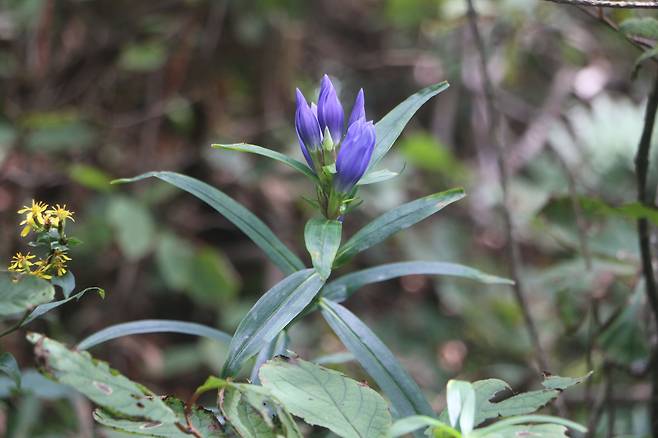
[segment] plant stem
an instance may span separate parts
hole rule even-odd
[[[541,345],[535,322],[531,314],[527,300],[523,282],[520,275],[522,268],[519,246],[515,239],[511,213],[509,207],[509,199],[508,186],[509,178],[507,166],[504,160],[505,152],[503,145],[497,138],[498,131],[497,114],[495,106],[495,97],[491,79],[488,74],[486,53],[482,37],[477,24],[477,13],[473,4],[473,0],[466,0],[467,4],[469,24],[480,59],[480,72],[482,76],[482,84],[486,102],[486,116],[490,139],[495,147],[496,157],[500,175],[500,182],[503,195],[502,208],[507,244],[507,250],[512,280],[514,280],[513,289],[516,301],[522,312],[527,331],[535,350],[538,363],[542,371],[549,371],[549,364],[546,355]]]
[[[658,74],[657,74],[646,105],[643,131],[639,143],[635,160],[637,183],[637,194],[638,200],[642,205],[653,207],[646,189],[649,166],[649,161],[652,133],[654,128],[658,103]],[[656,323],[658,326],[658,290],[653,269],[650,238],[651,238],[649,224],[647,218],[639,218],[637,224],[639,244],[641,256],[643,274],[645,281],[646,294]],[[654,365],[651,371],[652,382],[651,403],[651,428],[654,436],[658,436],[658,371]],[[653,346],[651,355],[654,360],[658,355],[658,347]]]
[[[28,309],[24,314],[20,320],[13,326],[0,333],[0,338],[12,333],[20,328],[26,320],[32,311]]]

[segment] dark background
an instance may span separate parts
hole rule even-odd
[[[153,179],[126,186],[109,185],[110,180],[153,170],[175,170],[213,184],[252,210],[307,261],[302,238],[303,223],[315,213],[301,198],[314,196],[308,181],[266,158],[210,149],[210,143],[249,142],[302,158],[294,132],[294,88],[298,87],[314,100],[322,73],[330,74],[348,112],[358,88],[365,88],[367,117],[376,121],[406,97],[431,83],[448,80],[452,86],[421,109],[382,164],[402,173],[398,179],[362,189],[363,207],[346,219],[343,235],[349,235],[380,213],[414,198],[461,185],[470,196],[386,243],[361,254],[338,274],[387,262],[411,259],[460,262],[496,275],[508,276],[500,189],[492,139],[487,134],[478,58],[462,0],[393,0],[141,1],[3,0],[0,4],[0,261],[27,247],[19,235],[17,210],[32,199],[66,204],[77,214],[70,232],[85,242],[71,253],[78,287],[98,286],[108,290],[105,301],[90,294],[29,327],[71,344],[111,324],[140,319],[161,318],[200,322],[232,333],[242,316],[264,291],[282,275],[237,228],[197,199]],[[633,158],[642,126],[643,103],[649,88],[651,65],[632,80],[633,62],[640,53],[620,35],[581,10],[540,1],[476,1],[504,129],[505,159],[511,169],[510,202],[531,309],[554,374],[577,376],[595,368],[592,384],[568,392],[565,400],[571,417],[586,424],[607,384],[612,386],[601,412],[600,433],[647,435],[648,384],[642,372],[648,357],[647,313],[639,283],[639,263],[633,215],[596,205],[620,206],[635,201]],[[438,409],[444,406],[443,391],[447,378],[502,378],[518,390],[540,387],[541,375],[511,288],[459,280],[414,276],[366,287],[347,302],[395,352]],[[160,392],[187,398],[209,373],[219,372],[226,347],[180,335],[145,335],[119,339],[95,348],[93,353],[124,373]],[[24,436],[75,436],[81,416],[65,403],[27,398],[3,403],[1,421],[24,422]],[[291,349],[307,359],[344,350],[318,315],[311,315],[293,328]],[[1,341],[25,369],[33,366],[32,354],[21,331]],[[569,189],[585,203],[579,227],[569,197]],[[356,364],[338,365],[354,378],[368,379]],[[640,14],[606,11],[614,22]]]

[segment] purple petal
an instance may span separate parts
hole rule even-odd
[[[373,124],[364,120],[358,120],[350,126],[339,150],[336,162],[336,178],[335,183],[338,190],[343,193],[349,192],[360,179],[366,171],[371,158],[375,143],[375,129]]]
[[[355,121],[361,120],[365,121],[366,119],[364,103],[364,92],[361,88],[357,94],[351,114],[348,123],[348,127],[352,125]]]
[[[333,141],[336,145],[341,140],[344,126],[344,112],[341,104],[334,87],[327,75],[324,75],[321,84],[320,92],[318,100],[318,107],[317,111],[321,132],[328,128]]]
[[[321,147],[322,140],[322,136],[317,118],[313,113],[301,91],[297,88],[296,95],[297,107],[295,117],[295,127],[302,151],[310,167],[313,168],[313,165],[310,152],[316,150]]]

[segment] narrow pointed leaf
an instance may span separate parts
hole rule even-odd
[[[361,229],[339,249],[334,265],[339,266],[356,254],[384,240],[394,233],[411,226],[439,211],[446,206],[464,197],[464,189],[452,189],[424,197],[402,205],[385,213]]]
[[[292,168],[306,176],[314,182],[318,182],[317,175],[305,164],[286,155],[270,149],[255,145],[243,143],[238,143],[236,144],[213,144],[212,148],[229,150],[252,153],[273,159],[282,163]]]
[[[285,354],[289,343],[289,337],[286,330],[284,330],[264,347],[260,351],[257,356],[250,376],[250,381],[256,385],[261,384],[258,375],[258,371],[263,364],[274,357],[280,355]]]
[[[99,331],[82,340],[76,347],[79,350],[86,350],[95,346],[113,339],[137,334],[158,333],[180,333],[208,338],[227,345],[231,340],[231,336],[226,333],[204,325],[189,322],[173,320],[139,320],[130,322],[113,325]]]
[[[304,235],[307,249],[312,259],[313,266],[323,279],[327,279],[330,274],[334,259],[340,245],[342,225],[340,221],[321,219],[312,219],[307,222]]]
[[[131,178],[117,180],[113,183],[125,183],[137,181],[151,177],[155,177],[175,186],[195,196],[209,205],[224,216],[241,230],[264,251],[268,258],[286,274],[290,274],[304,268],[303,264],[299,258],[287,248],[261,220],[239,203],[219,190],[203,182],[187,176],[173,172],[161,171],[163,172],[150,172]]]
[[[435,414],[416,383],[409,375],[392,353],[383,343],[361,320],[340,304],[331,301],[323,298],[321,302],[322,315],[335,333],[360,363],[368,374],[373,378],[392,403],[398,418],[414,415],[434,416]]]
[[[385,181],[397,177],[401,173],[385,169],[370,172],[358,181],[357,186],[373,184]]]
[[[79,300],[82,296],[88,292],[92,291],[96,291],[103,299],[105,295],[105,291],[103,289],[95,287],[91,287],[83,290],[62,300],[54,301],[37,306],[21,324],[21,327],[26,325],[43,315],[60,306],[69,302],[73,300]]]
[[[314,269],[307,269],[295,273],[287,277],[273,287],[261,297],[242,320],[238,326],[230,344],[228,356],[222,372],[223,377],[236,375],[246,360],[253,356],[279,334],[315,297],[324,283]]]
[[[309,424],[325,427],[342,437],[351,438],[372,438],[385,437],[391,425],[391,417],[384,399],[369,387],[345,376],[338,372],[296,358],[282,359],[277,358],[264,364],[260,371],[260,377],[264,387],[270,391],[293,415],[303,418]]]
[[[398,105],[379,121],[375,124],[376,132],[376,143],[369,167],[370,170],[376,165],[391,148],[407,124],[419,108],[423,105],[431,98],[450,87],[448,83],[444,81],[427,87],[412,95]]]
[[[341,302],[347,299],[360,288],[367,284],[380,282],[399,277],[410,275],[444,275],[465,278],[488,284],[514,284],[511,280],[491,275],[470,267],[453,263],[425,261],[410,261],[386,264],[354,272],[341,277],[327,284],[323,290],[322,295],[326,298],[336,302]]]

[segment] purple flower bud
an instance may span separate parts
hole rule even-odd
[[[350,191],[361,178],[367,169],[371,158],[375,143],[375,129],[372,122],[367,122],[363,119],[360,119],[349,126],[347,133],[340,147],[336,162],[336,172],[335,187],[339,192],[346,193]]]
[[[364,103],[364,94],[363,89],[360,89],[356,97],[354,104],[348,123],[348,128],[355,122],[359,120],[365,121],[366,119]]]
[[[322,136],[317,118],[308,104],[305,98],[298,88],[296,91],[296,103],[295,126],[301,149],[307,162],[312,169],[314,168],[310,152],[319,149],[322,143]]]
[[[335,89],[328,76],[324,74],[321,84],[317,111],[321,132],[324,133],[327,127],[334,143],[334,145],[341,141],[344,125],[344,114],[342,106],[337,96]]]

